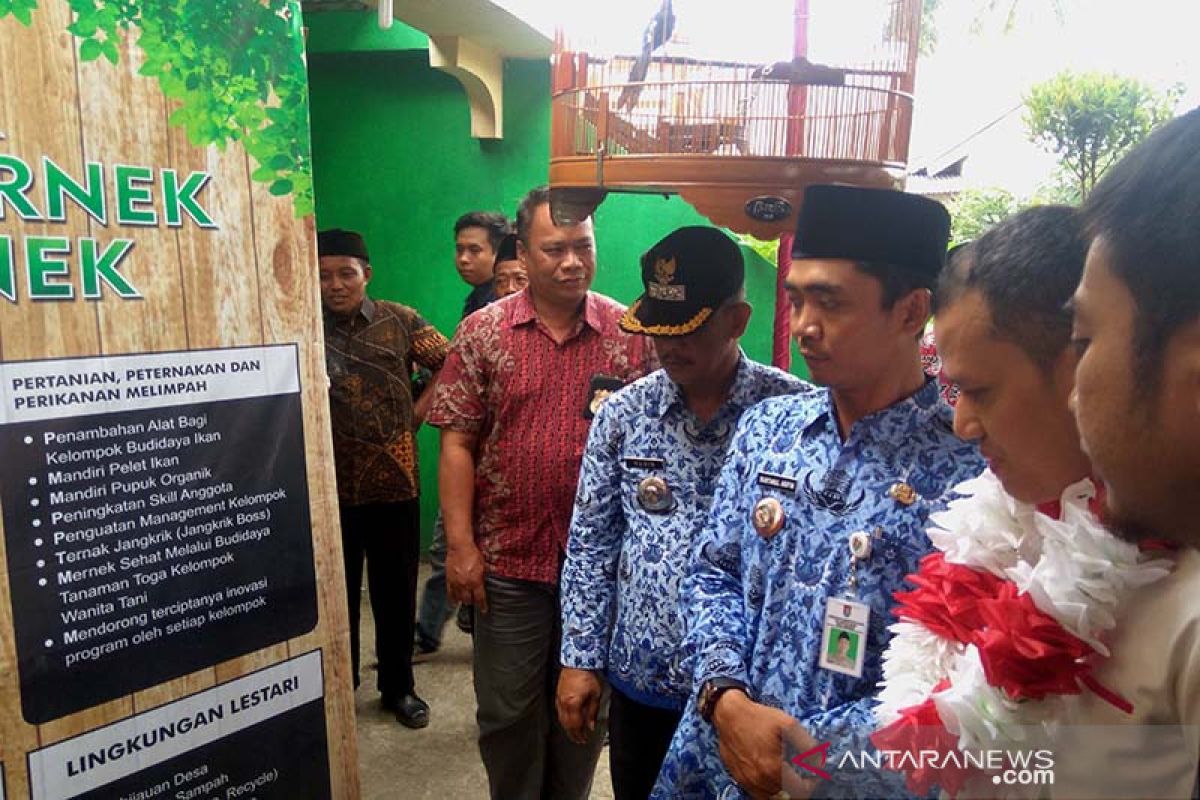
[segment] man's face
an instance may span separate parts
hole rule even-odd
[[[512,259],[497,263],[494,268],[495,290],[497,298],[502,298],[522,290],[529,284],[528,276],[524,267],[519,259]]]
[[[591,219],[575,225],[556,227],[552,222],[548,203],[539,206],[534,210],[528,235],[529,243],[518,242],[519,255],[528,275],[530,290],[536,297],[561,308],[577,307],[586,296],[595,274],[595,243]]]
[[[370,265],[352,256],[320,256],[319,261],[319,274],[322,302],[325,308],[337,316],[349,316],[357,312],[361,306],[365,297],[366,288],[371,276]]]
[[[786,283],[791,308],[789,325],[814,382],[839,390],[871,387],[889,369],[902,340],[914,341],[923,321],[911,325],[904,321],[903,298],[890,309],[882,308],[882,285],[878,280],[860,271],[852,261],[841,259],[801,259],[792,262]]]
[[[848,657],[850,646],[850,642],[848,638],[843,637],[839,637],[837,641],[837,655],[844,657]]]
[[[750,309],[745,303],[730,303],[717,308],[701,327],[689,335],[668,337],[655,335],[652,340],[660,362],[671,380],[684,389],[716,385],[726,378],[730,362],[736,358],[739,339],[744,332]]]
[[[982,293],[970,289],[946,308],[940,309],[935,320],[937,346],[945,377],[961,389],[954,416],[955,433],[962,439],[978,443],[982,453],[1008,493],[1019,500],[1034,504],[1059,498],[1064,488],[1088,475],[1089,470],[1067,402],[1073,385],[1075,361],[1072,351],[1066,347],[1048,374],[1020,347],[995,335],[991,311]]]
[[[1111,271],[1108,251],[1102,237],[1089,250],[1083,278],[1074,298],[1075,309],[1073,339],[1079,356],[1072,404],[1084,448],[1107,487],[1106,501],[1110,524],[1121,536],[1134,540],[1154,536],[1190,544],[1200,543],[1195,514],[1196,487],[1200,484],[1200,390],[1197,385],[1200,356],[1200,323],[1188,324],[1173,336],[1162,356],[1161,378],[1156,390],[1138,383],[1134,356],[1136,305],[1126,285]]]
[[[495,252],[489,238],[488,232],[486,228],[473,226],[464,228],[457,233],[455,242],[456,256],[456,268],[464,281],[472,286],[480,286],[493,278],[493,263],[495,259]]]

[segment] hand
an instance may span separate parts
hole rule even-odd
[[[782,790],[788,797],[799,800],[810,797],[817,785],[816,778],[803,777],[784,761],[785,741],[799,752],[805,752],[818,744],[794,719],[781,710],[753,702],[742,690],[730,689],[721,694],[714,709],[712,720],[717,732],[721,759],[735,781],[755,798],[772,798]]]
[[[448,548],[445,565],[447,585],[447,593],[451,601],[475,606],[481,613],[487,613],[487,600],[484,586],[485,564],[482,554],[475,543],[460,547],[452,546]]]
[[[595,729],[603,689],[601,679],[592,671],[564,667],[561,671],[557,687],[556,704],[559,721],[572,742],[581,745],[586,745]]]

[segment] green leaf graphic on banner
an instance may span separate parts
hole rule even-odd
[[[37,0],[0,0],[0,20],[11,14],[17,21],[27,27],[31,26],[32,22],[32,13],[37,7]]]
[[[116,65],[121,59],[120,42],[127,38],[138,46],[144,60],[137,74],[155,79],[173,107],[169,123],[183,128],[193,145],[224,147],[238,140],[258,165],[251,175],[255,182],[267,184],[272,195],[292,195],[297,218],[313,213],[307,82],[298,0],[66,0],[76,17],[66,30],[79,39],[80,61],[104,59]],[[28,27],[39,0],[0,0],[0,21],[9,15]]]
[[[100,57],[102,51],[102,47],[100,43],[92,38],[83,42],[80,47],[80,60],[86,62],[93,61]]]

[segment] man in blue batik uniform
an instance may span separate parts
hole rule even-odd
[[[897,192],[817,185],[806,192],[787,282],[793,335],[815,381],[827,391],[765,401],[743,415],[719,480],[710,519],[697,538],[692,568],[682,592],[689,627],[686,648],[695,666],[693,692],[652,794],[654,798],[904,797],[902,777],[885,770],[851,769],[843,755],[871,749],[866,737],[877,727],[872,712],[895,592],[929,549],[925,523],[951,486],[982,471],[984,465],[974,446],[957,440],[936,384],[922,374],[918,341],[930,312],[930,290],[943,263],[950,221],[944,209],[933,201]]]
[[[598,711],[605,677],[612,688],[609,718],[611,775],[617,800],[646,800],[690,692],[691,680],[682,662],[683,627],[678,588],[689,566],[693,533],[704,523],[736,423],[743,411],[769,396],[816,389],[787,373],[749,361],[738,346],[752,311],[743,298],[744,263],[740,248],[721,230],[700,226],[680,228],[659,242],[641,258],[645,294],[627,311],[620,324],[627,331],[651,336],[663,367],[613,396],[598,409],[585,451],[562,581],[562,666],[557,699],[560,718],[569,734],[583,740]]]

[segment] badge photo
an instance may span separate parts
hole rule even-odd
[[[822,643],[818,663],[821,668],[858,678],[862,676],[866,650],[870,607],[860,602],[843,597],[830,597],[827,603],[823,627]]]

